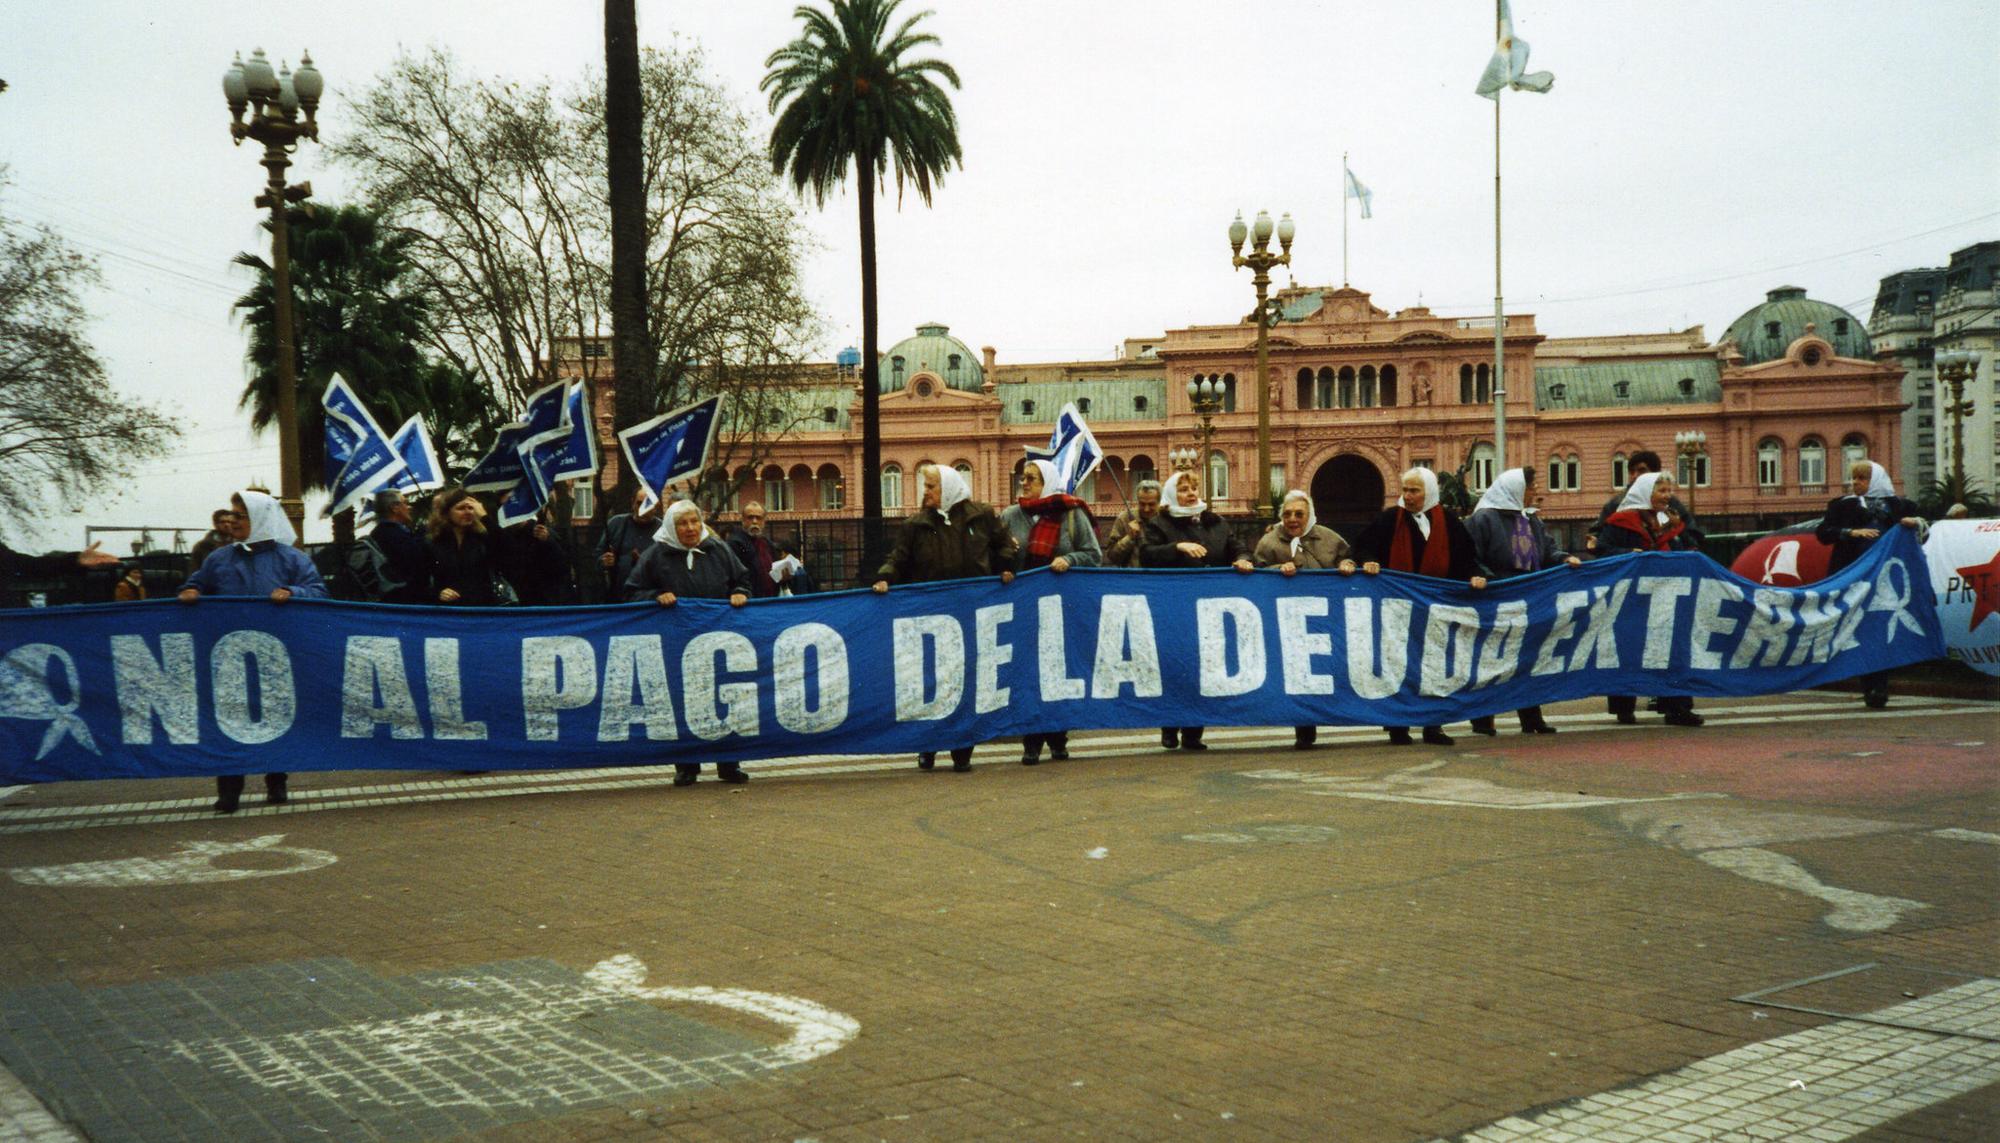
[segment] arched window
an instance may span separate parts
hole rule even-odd
[[[1385,407],[1395,407],[1399,402],[1397,383],[1397,371],[1395,365],[1383,365],[1379,375],[1379,404]]]
[[[1314,407],[1314,375],[1311,367],[1300,367],[1296,377],[1296,409],[1308,409]]]
[[[1580,458],[1576,453],[1571,453],[1565,458],[1564,465],[1566,478],[1565,487],[1567,491],[1578,491],[1581,487],[1581,463]]]
[[[1338,372],[1338,403],[1341,408],[1351,408],[1355,406],[1356,394],[1356,376],[1354,368],[1350,366],[1343,366]]]
[[[1460,370],[1460,394],[1459,399],[1461,404],[1475,404],[1475,372],[1473,366],[1469,364],[1462,364]]]
[[[1492,399],[1491,366],[1482,362],[1476,367],[1475,378],[1475,396],[1477,403],[1484,404],[1490,403]]]
[[[973,466],[968,460],[960,459],[952,465],[953,469],[967,481],[969,487],[973,474]]]
[[[1335,407],[1335,373],[1331,367],[1321,367],[1317,374],[1315,407],[1323,409]]]
[[[1377,376],[1375,366],[1365,365],[1359,370],[1357,400],[1359,407],[1374,407],[1377,403]]]
[[[892,462],[884,466],[881,472],[881,498],[883,510],[901,509],[903,500],[902,492],[903,472],[900,466]]]
[[[1817,437],[1807,437],[1801,443],[1799,450],[1799,483],[1803,488],[1824,487],[1826,478],[1825,447]]]
[[[784,470],[776,465],[769,465],[762,471],[761,480],[763,487],[763,501],[768,512],[792,511],[793,503],[791,485],[787,479]]]
[[[831,464],[821,465],[815,477],[819,494],[819,509],[826,511],[841,510],[844,506],[844,485],[839,468]]]
[[[947,380],[954,383],[960,379],[961,369],[961,355],[951,353],[948,357],[947,370]]]
[[[1210,452],[1206,485],[1206,499],[1213,504],[1229,497],[1229,464],[1225,453],[1220,448]]]
[[[1127,467],[1127,472],[1135,493],[1137,484],[1143,481],[1158,479],[1156,465],[1152,458],[1144,454],[1136,454],[1129,460]]]
[[[1021,415],[1025,417],[1030,417],[1034,415],[1036,406],[1034,400],[1030,399],[1023,399],[1020,404]]]
[[[1783,448],[1782,443],[1774,437],[1768,437],[1759,442],[1757,453],[1757,478],[1759,486],[1765,488],[1776,488],[1782,485],[1782,470]]]
[[[1143,413],[1147,411],[1148,407],[1148,398],[1144,395],[1135,395],[1133,399],[1134,413]]]
[[[1091,400],[1087,397],[1079,397],[1075,403],[1080,414],[1088,414],[1091,410]]]
[[[1565,490],[1564,483],[1564,469],[1561,456],[1553,455],[1548,460],[1548,477],[1546,487],[1551,492],[1560,492]]]
[[[905,359],[899,355],[891,358],[891,373],[893,384],[900,388],[904,383],[905,377]]]
[[[1496,475],[1495,468],[1495,454],[1492,444],[1485,442],[1480,442],[1472,447],[1468,455],[1468,471],[1467,480],[1470,491],[1483,492],[1493,481]]]
[[[1223,390],[1222,412],[1235,412],[1237,405],[1236,379],[1234,373],[1226,373],[1221,379]]]
[[[1628,459],[1625,453],[1619,452],[1613,454],[1611,466],[1612,482],[1614,489],[1623,489],[1629,486],[1630,480]]]
[[[1869,459],[1867,440],[1860,433],[1850,433],[1843,438],[1841,447],[1842,453],[1842,467],[1840,475],[1845,480],[1852,465],[1857,462]]]

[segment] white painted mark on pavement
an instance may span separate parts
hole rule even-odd
[[[46,866],[9,868],[7,873],[18,883],[34,886],[85,887],[129,887],[223,882],[304,872],[336,863],[336,855],[323,850],[279,845],[286,835],[277,833],[239,842],[183,842],[179,853],[165,858],[135,857]],[[217,858],[243,854],[276,855],[288,860],[282,867],[224,867],[214,864]]]
[[[1440,760],[1373,778],[1336,775],[1315,775],[1280,769],[1238,772],[1243,777],[1268,781],[1296,782],[1306,787],[1305,792],[1313,795],[1428,805],[1461,806],[1514,810],[1558,810],[1610,805],[1724,797],[1719,794],[1679,794],[1645,797],[1616,797],[1505,787],[1483,779],[1424,775],[1447,764]]]
[[[769,1052],[782,1063],[804,1063],[837,1050],[861,1030],[859,1023],[846,1015],[799,998],[747,990],[704,987],[643,986],[647,968],[637,957],[622,953],[598,964],[585,977],[602,987],[640,999],[709,1003],[756,1016],[792,1028],[792,1039]]]
[[[1455,1137],[1462,1143],[1494,1143],[1535,1139],[1806,1138],[1832,1143],[1851,1138],[1906,1115],[2000,1081],[2000,1042],[1953,1034],[2000,1035],[2000,981],[1982,979],[1867,1015],[1869,1020],[1913,1027],[1847,1020],[1736,1049],[1627,1087],[1587,1097],[1559,1107],[1505,1119]]]
[[[1695,855],[1703,862],[1751,880],[1797,891],[1836,906],[1823,918],[1828,925],[1842,930],[1858,932],[1878,932],[1896,925],[1903,913],[1931,908],[1927,904],[1907,899],[1875,895],[1824,884],[1791,857],[1768,850],[1752,848],[1706,850]]]
[[[2000,845],[2000,834],[1957,828],[1946,828],[1932,831],[1932,835],[1943,839],[1996,845]]]

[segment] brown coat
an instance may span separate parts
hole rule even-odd
[[[1350,546],[1338,533],[1322,525],[1314,525],[1305,533],[1296,556],[1292,554],[1290,540],[1282,534],[1282,525],[1274,524],[1261,537],[1253,552],[1253,562],[1262,567],[1273,567],[1294,561],[1300,569],[1330,569],[1351,556]]]
[[[1014,569],[1017,545],[1011,533],[999,521],[991,506],[969,499],[953,506],[946,522],[934,509],[919,509],[905,519],[887,559],[877,573],[877,579],[896,584],[989,576]]]

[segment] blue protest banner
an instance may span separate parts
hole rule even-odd
[[[719,426],[722,397],[718,395],[670,412],[619,433],[620,445],[630,467],[652,498],[662,497],[669,484],[699,475],[704,468]]]
[[[1799,689],[1943,655],[1936,599],[1916,540],[1899,528],[1843,572],[1804,589],[1757,586],[1692,553],[1641,553],[1497,582],[1486,588],[1393,573],[1075,570],[1031,572],[1004,586],[991,579],[753,601],[741,609],[705,599],[586,608],[466,609],[225,598],[0,611],[0,783],[287,770],[544,768],[938,750],[1031,731],[1170,725],[1422,725],[1594,695],[1750,695]]]
[[[339,374],[332,376],[322,396],[326,437],[326,464],[331,499],[323,515],[332,516],[355,506],[359,501],[396,479],[404,471],[404,460],[357,395]]]

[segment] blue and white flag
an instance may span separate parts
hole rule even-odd
[[[542,388],[530,396],[521,419],[502,428],[491,451],[464,477],[464,487],[471,491],[509,491],[525,477],[519,454],[520,445],[531,439],[563,426],[567,391],[566,383],[558,382]]]
[[[718,395],[670,412],[619,433],[620,446],[630,468],[648,494],[642,512],[663,497],[668,485],[703,472],[719,426],[722,397]]]
[[[1029,458],[1049,461],[1054,466],[1060,487],[1049,491],[1074,495],[1078,487],[1103,460],[1104,453],[1074,403],[1066,403],[1058,413],[1048,447],[1025,449]]]
[[[1344,168],[1345,198],[1359,201],[1360,218],[1367,219],[1372,218],[1372,191],[1367,187],[1348,169]]]
[[[394,483],[397,488],[410,492],[431,491],[445,486],[443,470],[431,439],[420,415],[410,417],[396,432],[392,438],[392,444],[405,463],[405,470]]]
[[[601,466],[600,450],[588,391],[583,381],[573,382],[565,399],[564,412],[565,435],[550,454],[548,478],[553,481],[573,480],[596,475]]]
[[[327,483],[332,497],[323,515],[330,517],[351,508],[373,492],[397,479],[405,469],[405,462],[388,436],[382,432],[372,415],[344,379],[337,374],[330,379],[322,398],[325,427]]]
[[[1544,71],[1530,73],[1526,71],[1530,48],[1527,42],[1514,35],[1510,11],[1506,0],[1499,0],[1498,39],[1495,50],[1475,89],[1478,95],[1497,101],[1502,88],[1545,93],[1551,88],[1554,78],[1552,73]]]

